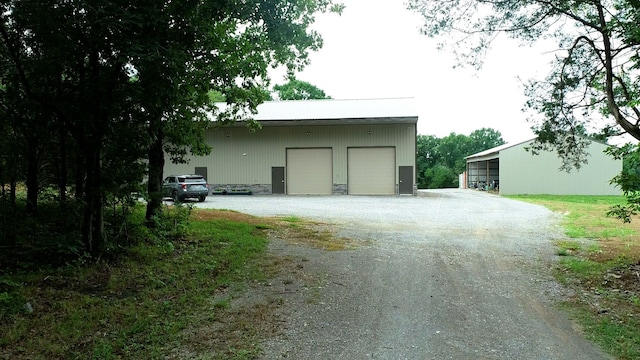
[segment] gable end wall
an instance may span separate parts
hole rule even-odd
[[[500,193],[504,195],[527,194],[576,195],[620,195],[621,191],[616,187],[609,184],[610,180],[622,171],[622,161],[616,160],[603,153],[607,146],[600,143],[592,142],[589,148],[588,164],[583,165],[580,170],[574,170],[570,173],[560,171],[561,161],[555,152],[543,152],[538,155],[533,155],[524,149],[531,144],[529,142],[506,149],[500,152]]]

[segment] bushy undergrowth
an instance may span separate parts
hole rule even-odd
[[[0,274],[9,272],[24,271],[63,266],[88,260],[81,238],[81,227],[82,217],[80,205],[72,201],[60,204],[54,196],[48,196],[44,193],[38,204],[38,211],[32,214],[27,213],[25,196],[19,196],[14,206],[0,206]],[[117,257],[119,253],[141,241],[162,241],[166,239],[179,237],[185,234],[191,208],[188,204],[176,206],[170,210],[166,207],[147,224],[144,219],[145,209],[143,204],[129,198],[109,201],[104,212],[106,245],[101,257],[106,258]]]
[[[265,251],[266,235],[254,225],[220,219],[195,220],[190,218],[192,210],[188,205],[166,207],[150,224],[144,224],[144,206],[136,206],[127,217],[127,240],[120,239],[114,249],[100,259],[80,257],[54,266],[35,266],[28,269],[15,268],[0,274],[0,358],[62,358],[129,359],[165,357],[180,347],[184,333],[188,328],[216,320],[218,308],[212,298],[218,289],[227,291],[244,279],[257,279],[261,277],[260,269],[252,264],[252,259]],[[221,358],[227,357],[221,349]]]
[[[104,262],[117,261],[120,256],[127,256],[139,244],[157,246],[162,246],[186,235],[191,208],[187,206],[164,207],[161,213],[152,219],[152,226],[147,226],[144,219],[145,209],[143,204],[130,204],[120,203],[105,210],[105,225],[108,241],[105,251],[99,259],[89,257],[85,252],[81,242],[79,225],[81,220],[77,205],[71,202],[64,204],[64,213],[60,212],[61,207],[54,197],[44,197],[40,199],[37,214],[27,215],[24,199],[19,198],[13,211],[0,212],[3,226],[0,241],[0,317],[5,318],[30,312],[30,305],[22,294],[23,283],[13,280],[17,275],[19,279],[25,274],[47,273],[63,271],[77,272],[100,261]]]
[[[18,201],[15,208],[4,207],[4,211],[0,212],[0,271],[26,270],[44,266],[58,266],[81,256],[82,250],[82,244],[80,238],[79,225],[80,221],[76,209],[71,204],[62,212],[57,204],[51,203],[43,203],[36,214],[27,214],[24,201]]]

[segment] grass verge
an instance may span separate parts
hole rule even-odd
[[[134,246],[117,260],[92,264],[78,263],[55,269],[41,270],[37,272],[5,274],[0,278],[0,358],[25,359],[83,358],[110,359],[164,358],[184,342],[185,330],[202,322],[215,321],[224,310],[226,298],[212,303],[213,296],[222,291],[231,294],[234,287],[248,280],[258,279],[263,275],[255,260],[264,253],[267,242],[266,232],[256,225],[231,220],[219,216],[202,220],[192,220],[187,223],[187,236],[169,241],[144,242]],[[235,351],[228,347],[213,353],[220,358],[232,358],[236,356]],[[251,352],[250,346],[238,345],[246,352]]]
[[[562,223],[567,238],[556,241],[557,253],[560,257],[556,272],[557,280],[574,290],[574,295],[568,298],[562,305],[572,317],[580,323],[588,337],[597,343],[606,351],[619,359],[640,359],[640,218],[636,218],[628,225],[616,219],[607,217],[606,212],[611,205],[624,204],[625,198],[616,196],[542,196],[508,196],[514,199],[542,205],[563,215]]]
[[[274,309],[279,305],[275,298],[240,307],[233,307],[234,299],[254,283],[265,281],[289,266],[295,266],[291,259],[272,257],[265,252],[270,237],[327,250],[339,250],[353,248],[353,242],[335,237],[330,227],[297,218],[259,218],[231,211],[211,210],[192,210],[189,220],[181,224],[183,237],[164,237],[174,240],[149,240],[129,248],[117,259],[95,263],[80,262],[56,268],[28,272],[0,273],[0,359],[149,359],[160,358],[253,359],[260,354],[258,339],[277,331]]]

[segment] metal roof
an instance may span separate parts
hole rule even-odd
[[[359,119],[402,118],[414,118],[414,122],[417,122],[418,113],[414,98],[388,98],[384,99],[359,99],[341,100],[333,99],[288,101],[269,101],[257,106],[258,113],[254,116],[254,120],[263,121],[322,120]]]
[[[403,123],[416,124],[418,120],[418,113],[415,98],[380,98],[378,99],[353,99],[343,100],[333,99],[309,100],[270,101],[260,104],[257,108],[257,113],[253,114],[242,110],[234,116],[237,122],[237,126],[241,126],[242,122],[251,119],[257,120],[264,126],[328,125],[353,124],[378,124]],[[216,103],[219,113],[225,113],[230,107],[224,103]],[[216,115],[209,113],[211,121],[217,121]]]
[[[496,147],[488,149],[478,153],[465,157],[465,159],[479,158],[482,157],[488,156],[494,154],[498,155],[500,151],[525,143],[535,140],[535,138],[524,141],[513,144],[508,143],[506,144],[500,145]]]

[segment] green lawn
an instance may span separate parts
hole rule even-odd
[[[511,198],[544,206],[563,215],[562,224],[565,230],[566,238],[556,240],[557,253],[560,258],[556,272],[557,279],[568,287],[574,288],[576,296],[566,299],[562,306],[583,328],[587,336],[599,344],[605,350],[619,359],[640,359],[640,282],[640,218],[635,217],[629,225],[605,215],[610,206],[626,203],[623,196],[557,196],[541,195],[539,196],[507,196]]]

